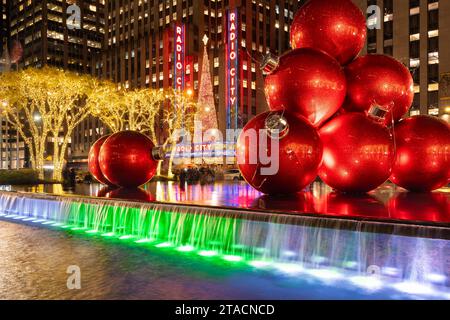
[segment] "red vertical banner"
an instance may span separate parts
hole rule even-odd
[[[178,90],[184,90],[185,86],[185,66],[186,62],[185,57],[185,28],[184,24],[175,24],[174,47],[174,88]]]

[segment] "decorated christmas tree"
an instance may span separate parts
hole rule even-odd
[[[213,129],[218,129],[218,124],[215,104],[214,97],[213,87],[211,78],[210,67],[210,63],[207,50],[208,37],[206,35],[203,39],[204,44],[204,52],[202,62],[201,74],[197,112],[194,120],[202,123],[203,132]]]

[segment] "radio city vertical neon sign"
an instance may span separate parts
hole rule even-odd
[[[227,64],[226,82],[227,86],[226,90],[227,104],[227,128],[238,128],[239,93],[238,82],[239,69],[238,32],[238,22],[237,9],[228,11],[227,36],[226,58]]]
[[[174,40],[175,38],[174,69],[174,88],[178,90],[183,90],[185,86],[185,30],[185,26],[182,24],[177,24],[175,27],[175,35]]]

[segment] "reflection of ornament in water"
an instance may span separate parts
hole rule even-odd
[[[278,196],[264,195],[254,200],[252,204],[251,209],[283,211],[297,212],[302,213],[315,213],[315,205],[314,207],[315,199],[311,192],[301,192],[293,195]]]
[[[420,193],[402,192],[390,200],[388,206],[391,218],[398,219],[404,219],[418,221],[449,222],[450,222],[450,195],[442,193]]]
[[[115,190],[117,188],[113,186],[104,186],[97,190],[95,196],[100,198],[107,197],[107,194]]]
[[[147,191],[140,188],[134,188],[130,189],[126,188],[121,188],[110,191],[106,195],[107,198],[123,200],[129,200],[138,201],[151,202],[155,201],[153,194]]]
[[[389,217],[387,209],[383,203],[375,198],[367,194],[345,194],[338,192],[331,192],[321,198],[318,208],[318,212],[325,214],[332,214],[348,216],[360,216],[378,218],[387,218]]]

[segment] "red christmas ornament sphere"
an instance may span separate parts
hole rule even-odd
[[[314,126],[318,127],[333,115],[342,105],[345,99],[346,93],[346,80],[343,70],[337,61],[330,56],[322,52],[312,49],[306,48],[291,51],[279,58],[279,63],[270,70],[264,69],[268,74],[265,80],[265,90],[269,106],[271,110],[275,111],[284,109],[299,115],[303,116],[311,122]]]
[[[320,129],[320,134],[324,149],[323,154],[323,162],[320,168],[319,173],[320,178],[331,187],[339,191],[348,192],[367,192],[376,188],[386,181],[389,177],[394,159],[394,148],[390,133],[385,127],[359,113],[348,113],[339,116],[331,120]]]
[[[311,192],[298,192],[300,193],[291,194],[283,196],[275,195],[264,195],[254,200],[251,209],[263,210],[280,211],[287,212],[308,213],[312,213],[316,212],[315,207],[315,202],[316,200]]]
[[[146,183],[154,176],[158,163],[158,161],[153,158],[152,153],[155,147],[152,141],[146,136],[140,133],[132,131],[123,131],[112,135],[106,140],[100,150],[99,159],[100,167],[103,174],[106,178],[114,184],[122,187],[131,188],[137,187]]]
[[[330,1],[318,0],[310,0],[298,10],[291,26],[291,32],[290,36],[292,48],[303,48],[308,47],[322,50],[334,57],[343,65],[347,64],[351,61],[358,55],[365,45],[367,34],[366,20],[362,11],[349,0],[334,0]]]
[[[276,111],[274,112],[266,112],[255,117],[246,125],[237,141],[237,157],[238,165],[242,175],[248,183],[256,189],[266,194],[290,194],[299,192],[315,179],[322,157],[322,145],[316,129],[304,119],[287,112]],[[269,155],[268,159],[264,158]]]
[[[343,105],[348,111],[365,112],[369,112],[375,108],[381,108],[387,113],[384,115],[385,123],[389,123],[400,120],[411,107],[414,97],[414,82],[410,72],[403,64],[391,57],[384,55],[374,54],[370,54],[357,59],[345,68],[348,90],[346,103]]]
[[[103,144],[107,139],[109,135],[102,137],[95,142],[92,146],[89,152],[88,159],[88,167],[89,171],[96,180],[102,184],[108,185],[112,185],[112,184],[103,174],[100,168],[99,160],[98,158],[100,151],[100,149]]]
[[[388,210],[384,204],[369,194],[349,194],[337,192],[331,192],[321,198],[319,205],[319,212],[326,214],[355,217],[362,217],[379,218],[381,219],[389,217]]]
[[[396,159],[391,177],[391,181],[399,186],[412,191],[431,191],[444,186],[449,183],[450,177],[450,127],[448,123],[435,117],[421,115],[423,116],[416,116],[403,120],[394,128],[396,143]]]

